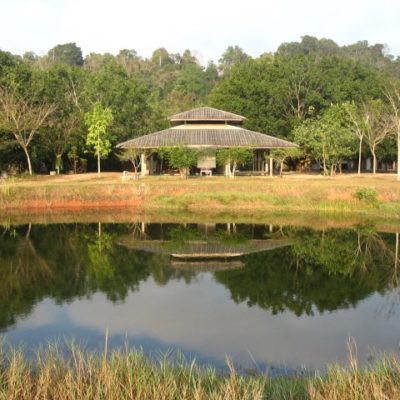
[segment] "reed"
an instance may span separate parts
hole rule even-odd
[[[214,400],[251,400],[263,399],[286,400],[302,399],[329,400],[383,400],[400,398],[400,363],[397,357],[386,357],[374,365],[362,370],[358,366],[355,358],[350,351],[348,366],[330,366],[326,374],[316,374],[309,377],[302,376],[270,378],[262,374],[252,375],[239,375],[231,361],[227,360],[228,373],[219,373],[211,368],[200,368],[195,362],[187,363],[182,357],[171,360],[168,355],[162,357],[157,361],[147,359],[142,350],[123,349],[100,353],[91,353],[72,345],[67,353],[57,345],[48,345],[47,349],[42,349],[36,353],[36,357],[28,360],[22,350],[0,348],[0,399],[15,400],[35,399],[39,400],[76,399],[98,400],[102,399],[119,400],[124,399],[179,400],[183,399]]]

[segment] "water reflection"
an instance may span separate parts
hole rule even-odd
[[[390,338],[371,320],[366,344],[385,349],[398,341],[398,321],[394,310],[398,305],[392,301],[398,282],[399,234],[377,232],[372,226],[356,226],[350,229],[315,230],[282,226],[231,224],[77,224],[4,227],[0,229],[0,329],[12,333],[13,340],[28,340],[33,336],[32,325],[41,330],[38,338],[47,339],[60,332],[71,334],[84,331],[88,340],[103,333],[100,328],[108,327],[116,335],[127,333],[145,338],[152,347],[183,347],[201,356],[223,358],[225,352],[230,354],[252,343],[256,354],[261,354],[268,349],[266,356],[290,363],[327,362],[339,345],[345,350],[345,333],[358,332],[367,314],[371,316],[391,297],[390,307],[394,320]],[[341,332],[330,338],[335,347],[321,351],[319,357],[302,352],[302,341],[310,340],[310,346],[324,336],[334,334],[335,329]],[[339,314],[346,320],[333,329],[332,324],[338,324]],[[295,338],[306,330],[310,338]],[[356,313],[349,322],[347,308]],[[288,348],[292,352],[281,358]],[[64,321],[68,309],[68,324]],[[268,338],[267,330],[274,337]]]

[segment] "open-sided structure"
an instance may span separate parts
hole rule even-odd
[[[119,144],[118,148],[134,148],[142,150],[141,161],[141,175],[153,174],[161,172],[159,163],[155,155],[158,148],[184,146],[193,149],[206,149],[215,150],[227,148],[250,148],[254,150],[253,165],[253,172],[268,173],[269,166],[265,156],[265,150],[281,148],[297,147],[293,143],[268,135],[243,128],[242,124],[246,117],[209,107],[201,107],[174,115],[170,119],[171,127],[167,129],[135,138]],[[208,160],[203,160],[206,169],[216,169],[215,157],[211,156]],[[227,168],[221,170],[227,174]],[[197,167],[202,168],[201,162]]]

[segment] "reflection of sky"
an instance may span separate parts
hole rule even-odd
[[[313,317],[304,316],[298,317],[289,312],[274,315],[257,307],[250,308],[244,303],[236,304],[231,300],[229,291],[214,281],[212,273],[202,273],[190,285],[173,279],[165,286],[159,286],[151,279],[141,283],[139,291],[130,293],[122,304],[113,304],[102,294],[96,294],[90,299],[84,298],[60,306],[49,300],[42,301],[27,318],[21,319],[6,335],[8,341],[13,343],[23,341],[27,343],[45,341],[65,335],[82,337],[88,344],[98,345],[107,329],[111,338],[127,336],[132,343],[138,343],[149,349],[176,347],[208,360],[223,361],[228,353],[237,362],[251,365],[252,357],[261,365],[268,363],[295,366],[305,365],[319,369],[327,362],[346,359],[346,343],[349,336],[355,337],[361,361],[365,362],[371,348],[387,351],[397,350],[400,339],[400,319],[396,314],[389,319],[384,313],[391,299],[376,294],[359,303],[356,309],[341,310],[333,313],[317,314]]]

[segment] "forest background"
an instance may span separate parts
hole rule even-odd
[[[204,67],[188,49],[177,55],[170,53],[164,48],[155,49],[150,58],[144,58],[131,49],[122,49],[117,55],[92,53],[85,57],[76,43],[59,44],[42,57],[27,51],[22,57],[0,50],[0,169],[10,174],[28,171],[46,173],[51,170],[84,172],[96,169],[96,158],[87,145],[88,127],[85,123],[85,116],[99,105],[112,112],[112,121],[106,132],[111,151],[102,163],[102,170],[123,170],[123,164],[114,145],[129,139],[169,127],[168,117],[175,113],[196,107],[207,105],[246,116],[244,124],[246,128],[293,141],[301,145],[302,153],[296,157],[326,163],[326,168],[332,168],[345,158],[357,160],[359,153],[385,161],[396,161],[400,111],[400,58],[389,55],[384,44],[370,45],[366,40],[345,46],[340,46],[332,40],[303,36],[300,42],[282,43],[274,53],[265,53],[254,59],[238,46],[229,46],[217,63],[211,61]]]

